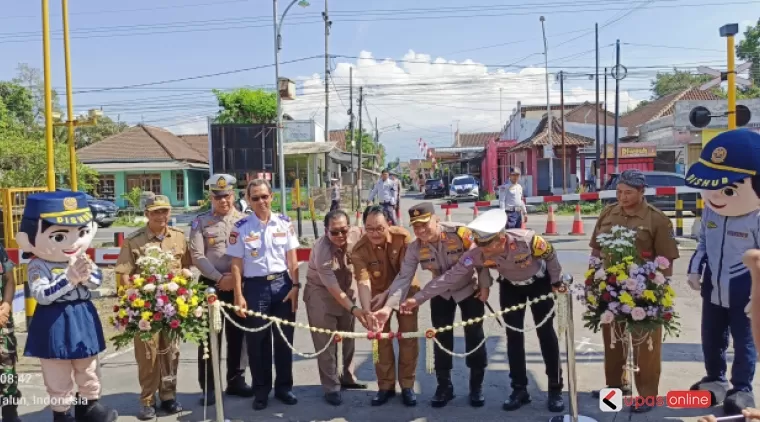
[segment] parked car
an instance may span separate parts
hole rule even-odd
[[[86,194],[87,199],[93,215],[94,219],[100,228],[106,228],[111,226],[115,221],[118,216],[118,206],[113,202],[93,197],[92,195]],[[60,191],[69,191],[69,189],[56,189]]]
[[[647,187],[651,188],[662,187],[674,187],[685,186],[685,176],[677,173],[654,171],[643,172],[646,179]],[[663,211],[675,211],[675,196],[648,196],[647,201],[654,206]],[[678,199],[683,200],[683,210],[693,212],[696,210],[696,203],[699,193],[686,193],[678,195]],[[603,190],[616,190],[619,174],[610,174]],[[608,204],[616,202],[615,198],[603,199],[603,203]]]
[[[477,179],[470,175],[461,175],[463,176],[458,176],[453,179],[449,188],[449,196],[459,199],[463,199],[465,198],[478,200],[479,194],[479,184]]]
[[[446,194],[446,190],[445,185],[442,179],[437,178],[435,179],[426,179],[423,195],[425,199],[432,197],[444,197]]]

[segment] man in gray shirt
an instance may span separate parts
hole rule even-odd
[[[378,202],[391,218],[390,225],[397,225],[395,213],[395,207],[398,199],[397,182],[389,178],[389,171],[385,168],[381,174],[381,178],[376,184],[370,192],[367,201],[368,205],[373,202],[376,197],[378,198]]]

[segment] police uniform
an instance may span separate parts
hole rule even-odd
[[[750,320],[744,311],[749,303],[752,282],[750,270],[742,261],[742,257],[747,250],[760,248],[760,206],[745,215],[722,215],[719,211],[732,209],[731,201],[740,201],[752,208],[751,202],[758,203],[758,199],[750,197],[752,190],[757,197],[759,192],[754,189],[760,164],[760,135],[746,130],[724,132],[713,139],[704,147],[699,161],[690,167],[686,179],[686,185],[699,189],[714,191],[725,189],[724,193],[726,205],[720,209],[713,209],[708,202],[703,212],[698,244],[689,264],[689,274],[698,278],[702,274],[701,293],[703,298],[702,311],[702,348],[705,361],[706,376],[691,388],[711,391],[717,404],[723,401],[726,414],[738,413],[744,408],[755,407],[752,384],[756,366],[757,354],[753,340]],[[730,383],[726,376],[727,368],[726,354],[730,332],[734,349]],[[745,188],[746,194],[737,193],[729,197],[727,191],[736,191],[740,184],[753,184],[752,189]]]
[[[284,215],[270,214],[269,220],[265,225],[254,213],[236,222],[228,238],[227,255],[242,259],[242,292],[249,310],[260,312],[269,316],[292,321],[296,319],[290,302],[283,302],[292,289],[300,287],[297,280],[291,280],[286,261],[286,253],[299,247],[299,242],[289,218]],[[287,338],[287,343],[277,328],[272,326],[261,331],[247,333],[247,351],[252,374],[255,395],[254,406],[256,410],[265,409],[273,384],[272,376],[273,348],[276,377],[274,383],[275,397],[288,404],[294,404],[298,401],[292,393],[293,381],[292,367],[293,357],[289,344],[293,344],[294,327],[282,324],[280,328]],[[245,321],[249,328],[259,329],[268,322],[261,318],[249,317]]]
[[[17,342],[15,333],[12,308],[10,308],[7,322],[4,327],[0,327],[0,373],[5,374],[5,379],[0,379],[0,401],[2,420],[9,422],[20,422],[17,412],[17,405],[16,401],[21,397],[21,393],[18,387],[18,379],[16,369],[17,357]],[[12,281],[10,276],[14,268],[14,264],[9,258],[2,244],[0,242],[0,293],[4,295],[6,284]],[[13,288],[15,292],[15,286]]]
[[[506,229],[522,228],[523,217],[527,212],[526,207],[523,201],[523,187],[518,183],[513,183],[509,179],[505,184],[499,187],[499,198],[500,208],[507,214],[507,220]],[[509,175],[520,175],[521,171],[517,168],[512,168]]]
[[[138,376],[141,389],[140,400],[143,406],[141,416],[149,417],[155,404],[155,393],[158,392],[162,409],[172,413],[179,413],[183,409],[176,399],[177,374],[179,353],[156,353],[171,346],[171,341],[165,333],[155,334],[153,341],[145,342],[136,336],[134,344],[135,357],[138,367]],[[174,253],[174,259],[171,264],[173,270],[187,269],[192,265],[184,231],[167,225],[163,233],[153,233],[147,225],[129,235],[122,247],[114,271],[118,274],[129,276],[140,272],[136,263],[147,247],[158,246],[162,250]],[[146,200],[145,208],[147,212],[164,209],[172,209],[169,200],[165,195],[153,195]],[[164,376],[171,381],[164,380]]]
[[[635,209],[626,210],[616,203],[605,208],[600,215],[593,231],[589,245],[593,251],[601,251],[601,246],[597,239],[598,235],[611,232],[613,226],[621,226],[638,231],[634,246],[641,252],[651,254],[653,258],[657,256],[663,256],[672,262],[679,257],[678,247],[673,235],[673,227],[670,218],[661,211],[643,200]],[[634,346],[634,361],[639,370],[634,374],[638,394],[642,396],[657,396],[661,367],[661,351],[662,329],[660,326],[648,336],[652,341],[651,350],[648,345]],[[606,385],[611,387],[629,390],[629,381],[625,370],[627,349],[621,339],[617,339],[614,348],[612,348],[611,324],[603,324],[602,328],[605,352],[604,356]],[[619,182],[637,188],[646,188],[645,179],[641,171],[627,170],[620,175]],[[648,410],[648,406],[637,406],[638,411]],[[625,328],[618,326],[617,330]],[[595,390],[594,395],[599,393]]]
[[[391,287],[391,283],[400,271],[405,254],[412,239],[410,234],[406,229],[396,226],[391,226],[386,230],[387,240],[383,246],[372,245],[366,234],[359,240],[351,253],[351,261],[354,267],[354,278],[359,283],[370,281],[372,297],[385,292]],[[418,339],[399,339],[398,378],[402,391],[402,398],[408,406],[416,405],[416,397],[413,390],[416,377],[416,370],[419,351]],[[394,354],[393,341],[382,339],[379,343],[379,361],[375,365],[379,391],[371,403],[376,406],[384,404],[395,394],[396,374],[396,360]],[[399,332],[417,332],[418,326],[416,310],[412,315],[397,315],[398,327]],[[414,277],[409,288],[409,295],[415,294],[419,289],[419,281]],[[389,332],[391,327],[389,320],[383,328],[383,332]]]
[[[335,245],[327,235],[320,237],[313,246],[308,265],[303,297],[310,326],[322,328],[332,331],[341,331],[354,332],[355,318],[350,311],[335,299],[329,289],[337,287],[351,300],[355,300],[356,292],[353,282],[352,265],[348,254],[361,236],[361,229],[352,226],[346,236],[347,244],[341,248]],[[361,387],[357,382],[353,366],[353,361],[355,350],[355,339],[345,338],[338,344],[331,346],[324,352],[317,356],[317,361],[321,384],[325,392],[326,399],[333,404],[340,402],[340,396],[330,393],[339,393],[342,387]],[[334,339],[331,334],[311,332],[315,350],[321,350]],[[338,373],[337,347],[342,347],[342,373]]]
[[[231,274],[231,259],[226,253],[228,237],[234,224],[245,216],[232,205],[226,215],[219,214],[214,210],[201,214],[192,222],[189,243],[189,249],[193,265],[201,272],[200,281],[210,287],[215,287],[224,274]],[[253,391],[245,382],[245,362],[242,358],[244,345],[245,333],[225,318],[224,327],[226,343],[227,369],[226,379],[227,383],[226,394],[244,397],[253,397]],[[201,389],[206,391],[202,401],[210,405],[215,402],[213,369],[207,360],[203,358],[203,347],[198,347],[198,378]],[[206,183],[212,195],[219,196],[234,196],[235,190],[236,178],[226,174],[214,174]],[[234,303],[234,290],[224,291],[217,289],[217,294],[220,300],[226,303]],[[229,316],[240,325],[244,324],[244,320],[233,313]],[[221,333],[218,334],[218,344],[221,344]]]
[[[478,271],[482,268],[495,269],[499,274],[501,308],[505,309],[522,304],[552,292],[553,288],[561,283],[561,267],[551,244],[531,230],[514,229],[504,230],[507,217],[502,210],[492,210],[484,213],[467,225],[476,240],[482,243],[494,239],[503,233],[506,238],[503,252],[493,258],[487,258],[479,247],[465,253],[452,269],[431,283],[449,283],[464,276],[474,269]],[[549,409],[555,412],[563,410],[562,390],[563,384],[558,340],[551,317],[536,330],[548,377]],[[513,391],[503,406],[505,410],[515,410],[530,401],[527,389],[528,381],[523,333],[507,328],[507,352],[510,369],[511,384]],[[541,323],[553,311],[553,303],[547,299],[530,305],[535,324]],[[524,328],[525,308],[503,314],[506,325],[520,329]]]
[[[385,306],[398,310],[399,305],[405,297],[419,264],[423,269],[431,272],[434,280],[456,264],[464,252],[472,247],[472,235],[470,230],[460,223],[447,223],[437,222],[440,236],[436,242],[428,243],[418,239],[412,242],[407,249],[401,269],[391,285]],[[431,319],[434,327],[439,328],[452,325],[455,319],[457,304],[461,311],[463,320],[467,320],[482,317],[485,311],[485,304],[475,296],[477,287],[490,288],[492,279],[487,269],[481,270],[476,281],[473,269],[459,279],[453,280],[454,284],[429,283],[415,297],[424,300],[430,300]],[[431,404],[435,407],[443,407],[454,397],[451,373],[453,366],[453,357],[436,344],[434,351],[435,368],[438,385]],[[487,363],[487,352],[485,347],[480,347],[466,357],[466,363],[470,370],[470,399],[472,406],[483,406],[482,384]],[[410,224],[428,223],[434,215],[434,205],[429,202],[423,202],[409,209]],[[465,346],[467,351],[471,351],[480,346],[484,338],[482,321],[465,326]],[[454,350],[454,332],[450,330],[438,334],[436,338],[449,351]]]

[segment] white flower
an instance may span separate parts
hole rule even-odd
[[[203,312],[203,308],[200,306],[198,306],[194,311],[194,315],[196,318],[200,318],[202,316]]]
[[[625,280],[625,286],[626,290],[632,291],[637,289],[638,285],[639,284],[637,280],[632,278],[630,279]]]
[[[594,275],[595,280],[596,279],[606,279],[606,272],[602,269],[598,269]]]
[[[647,316],[646,310],[640,307],[635,307],[631,312],[631,317],[632,317],[634,321],[640,321],[644,320]]]
[[[653,282],[658,285],[661,285],[665,283],[666,279],[664,275],[660,272],[656,272]]]
[[[600,322],[603,324],[609,324],[613,322],[614,320],[614,315],[611,311],[607,310],[601,315]]]
[[[177,291],[179,289],[179,285],[178,284],[174,282],[171,282],[166,286],[167,290],[168,290],[173,293]]]
[[[182,269],[182,271],[181,272],[184,277],[188,279],[192,278],[193,274],[192,273],[189,269]]]
[[[146,283],[142,288],[143,291],[146,292],[152,292],[156,290],[156,285],[152,283]]]

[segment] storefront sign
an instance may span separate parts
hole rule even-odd
[[[637,158],[656,157],[656,147],[651,145],[637,145],[633,146],[618,146],[618,158]],[[614,158],[614,146],[608,145],[607,152],[608,159],[610,158]]]

